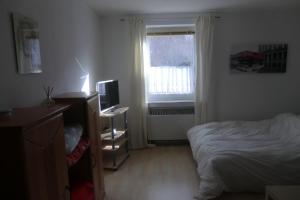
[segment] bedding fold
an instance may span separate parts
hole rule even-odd
[[[200,183],[198,195],[198,199],[205,200],[217,197],[224,191],[239,192],[245,191],[258,192],[263,192],[266,185],[271,185],[300,184],[300,118],[292,114],[281,114],[271,119],[254,122],[242,121],[214,122],[194,127],[188,131],[187,135],[192,149],[193,156],[197,163],[197,170],[200,177]]]

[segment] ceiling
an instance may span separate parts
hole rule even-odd
[[[269,9],[296,8],[294,7],[300,8],[300,0],[87,0],[90,6],[101,14],[104,15],[129,14],[144,14],[167,13],[186,13],[193,12],[218,11],[234,10],[253,9]]]

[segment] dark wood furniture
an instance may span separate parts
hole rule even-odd
[[[70,107],[67,105],[65,106],[38,107],[32,108],[14,109],[11,116],[0,116],[0,129],[1,137],[0,142],[1,172],[1,196],[6,199],[23,200],[65,200],[70,199],[68,176],[65,155],[63,112]]]
[[[98,94],[96,93],[87,94],[82,92],[71,92],[62,94],[53,98],[57,104],[67,105],[71,105],[71,108],[64,112],[64,119],[65,123],[80,123],[83,127],[85,137],[89,138],[91,144],[89,150],[89,154],[87,157],[88,162],[83,162],[80,166],[76,166],[69,170],[69,174],[70,178],[75,177],[74,179],[78,178],[78,174],[83,175],[82,179],[86,179],[92,182],[94,186],[94,190],[95,200],[100,200],[104,199],[104,184],[103,165],[101,147],[101,141],[98,134],[99,130],[99,121],[99,107]],[[87,167],[86,163],[90,164]]]
[[[81,181],[87,181],[93,184],[95,200],[104,200],[104,188],[101,143],[98,133],[97,120],[99,119],[98,94],[87,95],[80,93],[69,93],[61,95],[55,99],[59,104],[48,106],[14,109],[10,116],[0,116],[0,131],[1,135],[0,144],[0,155],[1,199],[26,200],[68,200],[72,199],[71,194],[74,185]],[[82,137],[89,141],[90,145],[82,154],[81,158],[77,162],[71,166],[67,165],[65,146],[64,129],[64,125],[69,123],[78,123],[82,125],[83,129],[83,133]]]

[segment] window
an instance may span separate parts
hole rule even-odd
[[[149,29],[148,28],[147,40],[149,51],[149,67],[147,71],[148,77],[145,79],[147,80],[148,102],[160,102],[183,101],[192,101],[194,96],[194,36],[193,32],[187,30],[187,27],[184,27],[185,31],[174,31],[174,27],[169,32],[170,28],[161,28]]]

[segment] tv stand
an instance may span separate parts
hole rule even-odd
[[[108,112],[112,112],[116,111],[119,107],[114,107],[112,108],[107,111]]]
[[[113,110],[112,109],[108,111],[101,113],[100,112],[100,117],[104,118],[109,119],[110,123],[110,128],[102,131],[101,133],[102,147],[104,163],[104,168],[107,169],[117,170],[125,161],[129,156],[128,147],[128,140],[127,117],[127,112],[129,109],[129,107],[120,107],[122,108],[117,108]],[[115,122],[114,118],[121,115],[123,115],[123,122],[124,124],[123,129],[116,129],[115,126]]]

